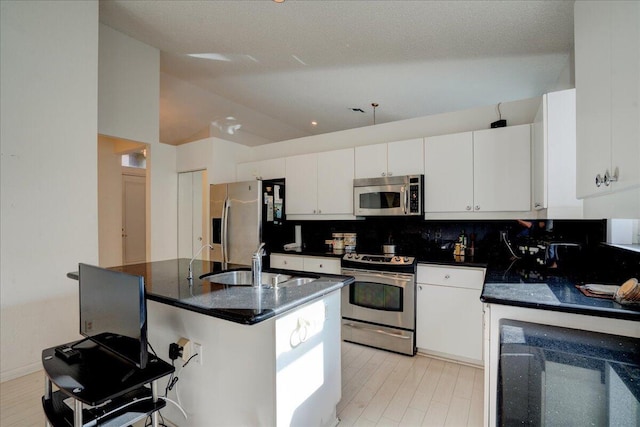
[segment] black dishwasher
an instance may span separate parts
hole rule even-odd
[[[498,421],[500,426],[640,426],[640,339],[503,319],[500,323],[500,357],[498,377]]]

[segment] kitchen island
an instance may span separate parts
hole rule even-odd
[[[518,382],[509,376],[509,366],[513,366],[515,354],[502,354],[503,350],[508,353],[510,347],[518,347],[517,355],[521,357],[529,342],[525,338],[527,329],[553,331],[561,337],[562,355],[587,354],[580,343],[583,335],[593,332],[610,337],[619,336],[627,338],[617,340],[612,338],[614,342],[628,340],[635,349],[630,353],[632,359],[638,360],[640,344],[640,307],[620,304],[612,300],[585,296],[575,287],[589,277],[577,278],[548,270],[523,267],[502,269],[489,266],[481,296],[484,303],[485,425],[496,425],[506,420],[500,414],[501,400],[499,394],[501,365],[504,380]],[[552,373],[554,346],[553,342],[542,351],[546,358],[541,365],[546,368],[546,374],[539,382],[533,358],[513,372],[515,376],[529,376],[530,384],[541,383],[542,392],[526,395],[530,400],[541,399],[527,416],[552,417],[557,421],[563,416],[571,417],[573,409],[581,416],[603,416],[603,413],[588,413],[595,405],[590,405],[585,398],[581,400],[579,392],[595,391],[597,399],[611,399],[608,388],[601,394],[586,379],[578,385],[573,382],[571,396],[564,395],[560,397],[566,410],[553,413],[553,400],[559,400],[549,383],[562,375]],[[630,368],[629,373],[619,389],[629,390],[617,398],[622,406],[637,408],[639,391],[637,385],[640,381],[640,369]],[[592,359],[606,362],[597,362],[600,382],[596,381],[596,387],[608,387],[612,361],[607,359],[607,345],[602,345],[589,355]],[[572,359],[562,361],[558,366],[575,366],[581,364]],[[617,414],[611,408],[608,417],[610,426]],[[525,405],[519,400],[516,411],[522,412]],[[592,369],[581,369],[585,379]],[[571,421],[581,424],[577,417]],[[545,407],[545,388],[547,393]],[[513,395],[508,398],[517,400]],[[536,406],[542,401],[541,408]]]
[[[180,379],[167,396],[180,403],[187,414],[188,420],[172,404],[163,410],[163,415],[178,426],[276,425],[332,426],[337,424],[336,406],[341,396],[340,333],[340,289],[354,280],[350,277],[323,274],[310,283],[291,287],[265,287],[258,289],[248,286],[232,286],[222,285],[199,278],[204,274],[223,270],[219,264],[207,261],[193,261],[193,281],[187,280],[189,259],[179,259],[116,267],[112,269],[144,276],[147,295],[148,329],[149,341],[161,358],[168,360],[168,346],[183,337],[199,345],[200,354],[185,367],[180,359],[176,361],[176,376]]]

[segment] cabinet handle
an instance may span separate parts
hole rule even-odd
[[[470,205],[467,205],[466,208],[467,211],[470,211],[472,209]]]
[[[475,208],[476,211],[480,210],[480,206],[478,205],[476,205]]]
[[[282,264],[287,265],[287,261],[286,260],[282,262],[284,263]]]
[[[319,264],[319,268],[323,268],[323,264]]]
[[[381,174],[383,177],[387,175],[386,174],[385,172],[381,172],[383,173]]]
[[[596,187],[600,187],[604,181],[603,180],[600,174],[597,174],[595,178],[595,183]]]
[[[323,213],[322,212],[319,208],[318,213],[319,214]]]
[[[422,285],[418,285],[418,288],[421,292],[423,290]]]
[[[611,183],[612,182],[616,182],[618,179],[617,173],[617,169],[616,168],[614,175],[610,175],[608,170],[606,170],[603,181],[605,185],[605,186],[609,186]]]
[[[537,208],[541,207],[541,203],[536,203],[535,202],[534,207]]]
[[[450,275],[448,274],[447,273],[444,277],[444,279],[450,279]]]
[[[316,214],[316,210],[314,208],[313,213],[314,214]]]

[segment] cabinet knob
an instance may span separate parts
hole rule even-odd
[[[539,208],[541,207],[541,203],[535,203],[534,206],[535,208]]]
[[[616,168],[614,175],[610,175],[609,171],[607,169],[606,171],[603,180],[605,186],[609,186],[612,182],[616,182],[618,179],[617,173],[617,169]]]
[[[447,273],[444,277],[444,279],[450,279],[450,275],[448,274]]]
[[[470,211],[472,209],[470,205],[467,205],[466,208],[467,211]]]
[[[287,265],[287,261],[286,260],[282,262],[284,263],[282,264]]]
[[[381,174],[383,177],[387,175],[386,174],[385,172],[381,172],[383,173]]]
[[[423,289],[422,285],[418,285],[418,289],[421,290]]]
[[[388,172],[387,175],[387,176],[391,176],[394,174],[392,172]]]
[[[323,213],[322,212],[319,208],[318,213],[319,214]]]
[[[475,208],[476,211],[480,210],[480,206],[478,205],[476,205]]]
[[[597,174],[595,178],[595,185],[598,187],[602,186],[603,180],[600,174]]]
[[[315,209],[313,210],[313,214],[316,214],[317,213]]]
[[[319,268],[323,268],[323,264],[321,264],[320,263]]]

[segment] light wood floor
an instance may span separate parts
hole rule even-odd
[[[363,426],[452,426],[456,427],[471,426],[481,426],[483,421],[483,370],[422,356],[409,357],[344,342],[342,346],[342,398],[337,407],[340,422],[339,427]],[[44,387],[44,375],[42,371],[0,384],[0,427],[44,426],[44,418],[40,401]]]

